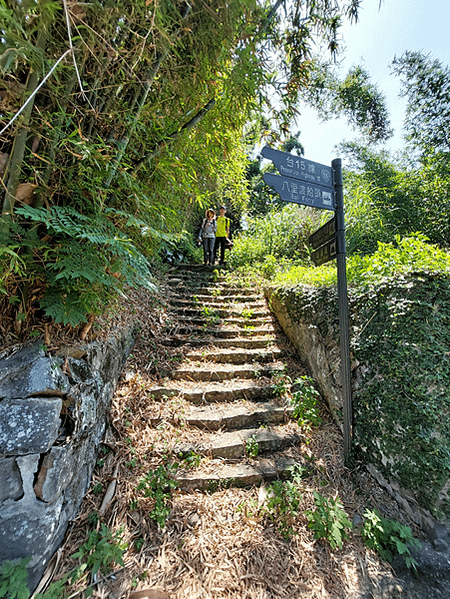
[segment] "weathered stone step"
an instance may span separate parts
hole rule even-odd
[[[216,431],[222,429],[231,430],[251,428],[255,428],[261,424],[274,425],[288,421],[293,412],[293,406],[281,406],[271,402],[254,402],[249,401],[232,404],[226,404],[203,406],[194,406],[185,412],[183,416],[184,421],[191,426],[212,431]]]
[[[248,348],[252,349],[259,348],[264,348],[274,343],[275,339],[273,336],[267,336],[263,338],[255,338],[251,337],[245,338],[237,338],[235,337],[230,339],[224,338],[203,337],[199,338],[194,338],[191,336],[174,336],[163,341],[163,345],[176,347],[184,344],[188,344],[196,347],[209,346],[213,345],[220,348]]]
[[[283,365],[279,362],[262,365],[246,364],[214,364],[214,368],[191,365],[182,366],[171,372],[171,378],[174,380],[209,381],[219,381],[228,380],[236,378],[243,379],[249,379],[263,377],[270,377],[274,374],[283,371]]]
[[[275,326],[271,325],[262,326],[258,327],[248,326],[241,327],[237,326],[228,326],[224,325],[216,327],[209,327],[194,325],[196,326],[176,326],[176,335],[173,337],[190,335],[194,338],[198,337],[198,335],[203,335],[206,337],[227,338],[231,338],[243,336],[247,337],[252,336],[274,335],[276,332]]]
[[[257,485],[264,481],[271,481],[280,478],[289,478],[291,469],[297,462],[293,458],[282,456],[270,458],[259,458],[252,463],[244,464],[228,464],[218,459],[211,462],[209,466],[209,471],[204,473],[179,473],[176,478],[181,489],[187,492],[197,490],[214,491],[221,488],[236,487],[248,487]]]
[[[181,295],[174,299],[171,300],[171,305],[178,307],[195,307],[200,309],[204,306],[212,307],[237,306],[247,309],[260,309],[268,307],[266,301],[257,296],[250,296],[247,298],[244,296],[223,296],[225,297],[207,296],[204,295],[200,296],[186,297],[185,295]]]
[[[250,323],[254,320],[270,314],[269,310],[267,308],[263,309],[254,309],[248,310],[244,307],[239,308],[232,305],[225,308],[216,308],[204,309],[201,307],[174,307],[174,311],[178,314],[184,316],[202,317],[206,320],[215,318],[216,316],[221,318],[234,317],[241,317]]]
[[[269,452],[276,452],[291,446],[298,445],[302,439],[300,433],[287,432],[281,429],[273,428],[252,428],[250,429],[239,430],[214,434],[207,442],[203,443],[179,444],[174,447],[174,453],[182,457],[194,453],[201,456],[219,457],[227,459],[236,459],[247,456],[252,449],[256,452],[256,457]]]
[[[231,326],[243,328],[253,327],[257,327],[269,325],[273,322],[272,317],[268,315],[262,318],[253,318],[249,323],[249,320],[243,318],[229,317],[225,319],[219,319],[224,323],[220,326]],[[184,323],[187,325],[195,325],[204,326],[209,324],[205,320],[205,319],[197,316],[193,316],[179,315],[177,320]]]
[[[247,380],[232,379],[225,382],[219,381],[209,382],[206,384],[202,381],[179,381],[178,385],[173,384],[161,386],[152,386],[147,389],[149,393],[156,401],[163,401],[167,398],[174,397],[178,397],[195,404],[201,404],[211,402],[231,402],[239,400],[250,400],[255,399],[260,400],[267,399],[274,396],[274,389],[272,385],[258,384],[258,381],[250,382]]]
[[[254,289],[247,289],[218,284],[218,285],[207,286],[201,287],[196,289],[195,295],[205,295],[214,296],[218,295],[223,296],[254,296]]]
[[[233,301],[246,303],[250,301],[261,302],[266,304],[267,302],[261,293],[256,293],[251,290],[243,294],[241,289],[235,289],[233,293],[229,293],[221,295],[219,291],[212,292],[208,294],[203,294],[197,293],[193,294],[193,299],[200,302],[205,301],[220,301],[233,302]]]
[[[195,350],[187,354],[187,358],[193,361],[205,361],[225,363],[242,364],[253,361],[262,362],[274,361],[282,357],[284,353],[281,349],[277,347],[262,349],[248,349],[244,350],[238,349],[233,350],[217,348],[212,352],[203,352]]]

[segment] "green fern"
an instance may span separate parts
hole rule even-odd
[[[70,207],[34,208],[26,206],[16,209],[18,214],[36,225],[27,231],[23,226],[18,233],[21,240],[29,249],[34,261],[27,264],[29,279],[43,278],[46,282],[45,293],[40,303],[46,314],[58,323],[74,326],[86,321],[89,314],[101,313],[112,297],[121,292],[125,285],[154,288],[151,279],[149,263],[128,237],[103,215],[87,216]],[[51,238],[46,244],[32,239],[36,236],[36,227],[44,228],[45,234]]]

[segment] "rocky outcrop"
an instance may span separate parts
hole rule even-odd
[[[104,436],[110,402],[121,370],[134,342],[134,332],[130,329],[118,337],[112,337],[103,343],[95,342],[75,352],[70,348],[55,356],[49,355],[41,342],[8,350],[0,354],[0,562],[31,556],[28,582],[31,590],[36,586],[49,560],[62,541],[69,521],[73,519],[89,486],[98,448]]]

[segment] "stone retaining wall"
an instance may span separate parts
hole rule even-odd
[[[319,289],[306,286],[288,290],[265,288],[265,294],[272,309],[284,331],[295,347],[316,382],[338,425],[342,428],[342,395],[340,383],[340,361],[338,303],[335,291],[325,288]],[[425,508],[419,504],[413,492],[403,487],[395,480],[386,478],[375,463],[370,463],[370,458],[366,466],[373,477],[393,495],[406,512],[428,535],[432,541],[442,545],[450,553],[450,528],[447,522],[440,522]],[[357,393],[361,384],[361,373],[372,365],[358,363],[352,357],[352,390]]]
[[[110,402],[123,365],[134,343],[134,331],[130,329],[117,338],[113,337],[103,343],[95,342],[80,349],[69,348],[57,356],[47,355],[41,342],[8,350],[0,354],[0,562],[32,556],[29,566],[29,588],[34,589],[41,577],[49,560],[63,540],[69,521],[73,519],[89,486],[98,448],[104,436]]]

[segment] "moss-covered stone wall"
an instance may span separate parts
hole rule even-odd
[[[438,519],[450,523],[450,276],[425,273],[414,273],[394,280],[386,281],[363,294],[350,293],[354,443],[358,455],[393,488],[399,489],[410,504],[415,503]],[[335,290],[299,286],[288,289],[273,289],[268,291],[275,312],[320,386],[334,416],[340,421],[339,341],[338,304]],[[309,331],[314,341],[305,341]]]

